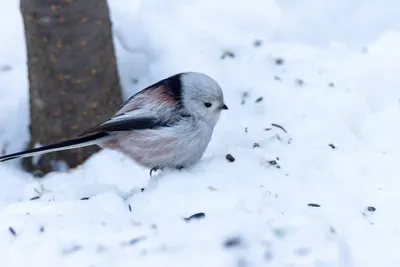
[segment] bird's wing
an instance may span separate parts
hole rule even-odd
[[[99,125],[83,133],[82,135],[98,132],[108,132],[151,129],[170,126],[178,122],[183,117],[189,116],[183,109],[180,101],[169,87],[162,85],[149,87],[134,95],[123,104],[121,108],[117,111],[113,117]]]

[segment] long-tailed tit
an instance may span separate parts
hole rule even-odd
[[[0,157],[1,161],[33,156],[56,151],[72,149],[86,146],[95,145],[105,148],[119,151],[131,158],[139,164],[150,169],[150,176],[153,171],[166,167],[181,168],[189,166],[200,160],[208,145],[212,136],[214,128],[220,116],[221,110],[228,109],[224,101],[223,93],[217,82],[205,74],[194,72],[185,72],[164,79],[146,88],[129,98],[111,118],[73,139],[21,152]]]

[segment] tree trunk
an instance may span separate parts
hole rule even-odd
[[[31,141],[28,148],[33,148],[36,144],[45,145],[74,137],[87,129],[96,125],[113,115],[122,103],[121,94],[114,50],[109,12],[106,0],[21,0],[21,11],[24,20],[30,91],[30,122]],[[61,161],[67,162],[69,168],[73,168],[82,163],[92,154],[100,150],[96,145],[84,148],[52,153],[41,156],[39,161],[35,162],[32,157],[25,159],[23,165],[28,171],[39,171],[44,174],[54,170],[56,162]]]

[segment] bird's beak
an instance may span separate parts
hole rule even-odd
[[[223,105],[219,108],[223,110],[228,110],[228,108],[226,104]]]

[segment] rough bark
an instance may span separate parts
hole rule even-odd
[[[106,0],[21,0],[21,11],[24,22],[25,31],[30,92],[30,126],[31,140],[29,148],[37,144],[45,145],[74,137],[89,128],[98,124],[112,115],[121,104],[121,94],[113,43],[109,11]],[[53,170],[54,161],[65,161],[71,169],[84,162],[90,155],[99,150],[98,146],[91,146],[86,148],[76,149],[43,155],[37,163],[28,158],[24,160],[24,166],[30,171],[39,171],[45,174]]]

